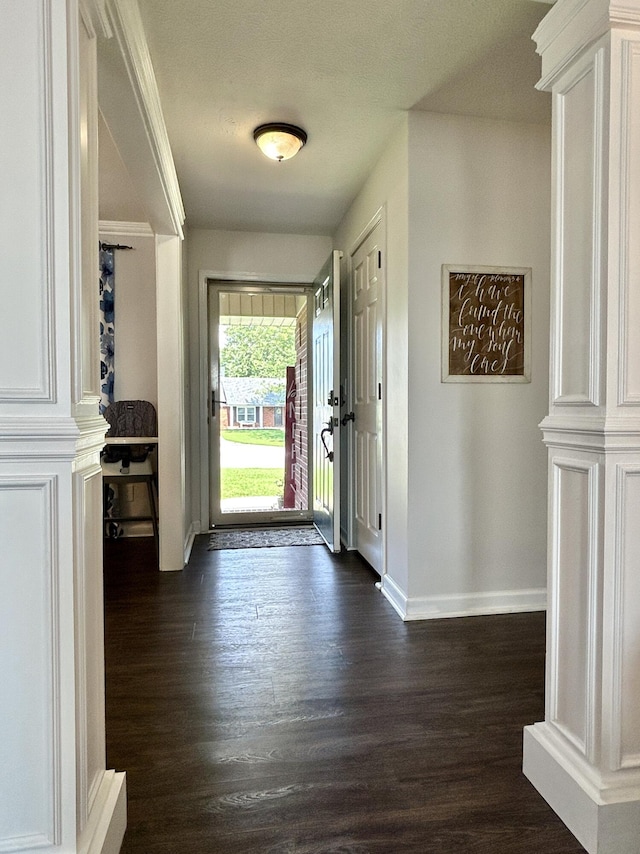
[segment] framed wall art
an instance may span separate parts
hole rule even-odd
[[[531,329],[531,268],[442,265],[442,382],[530,383]]]

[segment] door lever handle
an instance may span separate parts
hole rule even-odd
[[[341,422],[342,426],[346,426],[346,424],[350,421],[355,421],[355,414],[353,411],[346,414],[342,417]]]
[[[328,426],[324,427],[320,432],[320,438],[325,451],[326,458],[331,462],[333,462],[334,456],[333,450],[329,450],[326,443],[325,438],[325,434],[333,435],[333,421],[329,419]]]
[[[216,404],[219,408],[223,405],[227,405],[227,400],[220,398],[216,399],[216,390],[212,388],[211,395],[211,414],[214,419],[216,416]]]

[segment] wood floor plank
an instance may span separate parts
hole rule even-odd
[[[544,717],[544,615],[539,613],[403,623],[374,586],[375,575],[355,554],[333,556],[320,546],[208,552],[206,537],[199,537],[188,567],[182,573],[158,573],[152,539],[122,540],[105,543],[105,586],[108,767],[127,771],[129,822],[122,854],[450,854],[582,854],[582,848],[522,775],[522,728]]]

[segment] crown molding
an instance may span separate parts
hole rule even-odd
[[[622,27],[627,26],[636,27],[640,26],[640,4],[635,0],[612,0],[609,5],[609,19],[612,24]]]
[[[73,418],[65,417],[52,418],[43,416],[29,417],[2,416],[0,420],[0,460],[40,458],[44,457],[65,460],[73,460],[76,455],[76,444],[81,435],[78,425]]]
[[[99,4],[103,3],[110,28],[118,48],[135,101],[135,105],[152,160],[156,178],[160,185],[160,195],[167,210],[173,233],[182,239],[185,214],[174,162],[163,115],[159,93],[137,0],[93,0]]]
[[[79,0],[79,7],[85,21],[85,25],[89,20],[94,31],[93,36],[98,35],[110,39],[113,35],[106,7],[108,0]]]
[[[542,76],[537,85],[538,89],[548,91],[559,76],[578,56],[583,50],[614,28],[640,29],[640,0],[559,0],[542,20],[532,37],[536,44],[536,50],[542,58]]]
[[[108,221],[102,220],[99,223],[99,234],[107,236],[114,235],[124,235],[128,237],[154,237],[155,233],[151,226],[147,223],[141,222]]]
[[[555,414],[546,417],[539,426],[542,431],[544,443],[549,446],[588,450],[600,453],[610,452],[617,453],[637,453],[640,449],[640,416],[614,416]]]

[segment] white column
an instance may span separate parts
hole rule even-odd
[[[553,92],[554,189],[550,413],[541,426],[549,452],[549,598],[545,721],[524,730],[524,772],[590,854],[638,854],[640,845],[640,242],[640,0],[559,0],[535,33],[544,73],[539,87]]]
[[[103,597],[102,592],[102,495],[99,456],[106,424],[98,414],[97,273],[97,148],[96,42],[90,5],[74,0],[0,0],[4,47],[0,56],[0,107],[7,132],[0,134],[0,227],[2,234],[0,293],[0,595],[0,764],[5,785],[0,806],[0,851],[114,853],[119,850],[126,820],[124,776],[105,769]]]
[[[179,236],[159,235],[156,239],[157,337],[158,391],[158,458],[160,570],[182,570],[185,564],[186,536],[185,503],[185,433],[184,420],[186,383],[183,334],[184,310],[182,284],[182,240]]]

